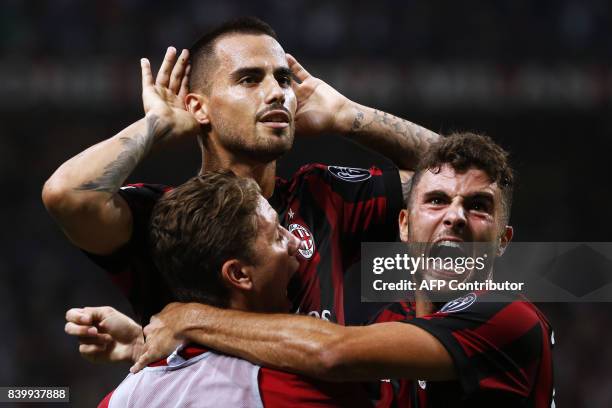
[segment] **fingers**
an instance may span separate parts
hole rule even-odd
[[[134,374],[140,371],[145,367],[152,363],[157,362],[165,356],[153,352],[149,349],[147,349],[130,369],[130,372]]]
[[[94,336],[98,333],[96,328],[91,326],[83,325],[76,324],[72,322],[68,322],[65,326],[65,332],[70,335],[82,337],[83,336]]]
[[[65,326],[65,332],[70,335],[78,337],[80,342],[90,344],[104,344],[112,342],[113,340],[112,336],[108,334],[103,333],[99,333],[96,327],[83,325],[79,325],[71,322],[67,322]]]
[[[188,64],[189,53],[187,49],[183,49],[176,62],[172,70],[170,77],[169,89],[175,94],[179,93],[186,71]]]
[[[298,80],[299,84],[311,76],[299,63],[292,55],[286,53],[286,56],[289,67],[294,75]]]
[[[80,344],[79,347],[79,352],[82,354],[96,354],[102,352],[104,352],[106,347],[105,345],[85,344]]]
[[[106,318],[117,311],[111,307],[105,306],[96,307],[74,308],[68,310],[66,314],[66,321],[73,322],[82,325],[96,325]]]
[[[170,76],[176,60],[176,49],[173,47],[168,47],[166,52],[161,66],[159,70],[155,81],[155,85],[164,87],[168,87],[170,80]]]
[[[145,338],[151,336],[152,333],[159,329],[160,323],[159,318],[156,317],[156,315],[153,315],[150,320],[150,323],[143,328],[143,334]]]
[[[189,93],[189,77],[191,70],[191,65],[189,64],[185,70],[185,73],[183,77],[178,95],[181,100],[184,100],[185,96]]]
[[[141,63],[141,67],[142,85],[143,90],[147,88],[147,87],[154,86],[153,78],[151,70],[150,61],[146,58],[141,58],[140,63]]]

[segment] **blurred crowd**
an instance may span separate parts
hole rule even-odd
[[[237,15],[257,15],[273,23],[284,42],[312,57],[324,57],[376,55],[386,58],[409,60],[414,58],[495,60],[513,63],[520,60],[609,62],[612,56],[610,52],[612,16],[607,1],[548,0],[535,2],[526,0],[473,1],[461,2],[398,0],[360,1],[318,1],[296,0],[290,2],[279,0],[217,2],[211,1],[186,0],[179,3],[141,0],[98,0],[85,2],[76,0],[42,1],[7,0],[2,4],[0,47],[2,54],[23,58],[36,58],[45,55],[77,58],[92,53],[117,57],[129,56],[136,50],[146,51],[163,49],[171,41],[188,45],[203,28]]]

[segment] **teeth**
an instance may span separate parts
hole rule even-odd
[[[460,243],[455,241],[444,240],[437,243],[437,246],[442,246],[446,247],[459,248],[460,250],[461,246]]]
[[[284,116],[278,115],[271,115],[267,117],[262,118],[264,122],[275,122],[286,123],[287,121],[287,120]]]

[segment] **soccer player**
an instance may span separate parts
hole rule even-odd
[[[148,60],[141,61],[145,116],[111,138],[93,146],[64,163],[49,179],[43,189],[43,203],[72,242],[87,253],[91,259],[106,270],[127,295],[140,321],[145,322],[172,299],[152,264],[144,232],[154,203],[170,187],[150,184],[134,184],[121,187],[134,168],[153,150],[162,151],[166,142],[198,138],[203,158],[202,171],[230,169],[240,176],[253,178],[261,187],[262,193],[279,214],[281,224],[303,241],[297,255],[300,265],[291,293],[294,310],[339,323],[367,321],[369,317],[345,304],[345,298],[359,299],[358,293],[345,293],[344,280],[348,272],[360,259],[360,241],[390,241],[395,239],[395,221],[403,203],[398,169],[358,169],[316,164],[304,166],[289,181],[275,178],[276,160],[292,146],[294,134],[340,133],[390,157],[408,181],[417,158],[438,135],[412,123],[350,101],[327,84],[311,75],[292,57],[284,52],[271,28],[259,20],[247,18],[225,24],[200,39],[189,52],[184,49],[178,57],[174,48],[169,48],[155,81]]]
[[[541,312],[519,295],[511,293],[473,292],[444,304],[434,303],[428,290],[417,290],[414,304],[403,309],[409,312],[404,320],[380,323],[361,327],[347,327],[303,316],[279,314],[254,314],[191,303],[170,305],[143,330],[147,338],[142,356],[132,371],[167,354],[179,344],[193,342],[273,368],[279,368],[322,379],[359,381],[386,378],[404,378],[416,380],[396,383],[396,393],[383,395],[387,402],[412,407],[551,407],[553,388],[551,347],[553,342],[552,328]],[[429,248],[450,245],[465,248],[473,241],[489,244],[494,254],[501,255],[512,238],[513,230],[508,224],[513,190],[513,174],[507,160],[507,153],[488,138],[472,134],[457,134],[441,140],[432,146],[417,169],[409,197],[409,207],[401,212],[399,222],[401,240],[408,243],[429,243]],[[444,271],[424,269],[418,272],[418,280],[443,279]],[[394,314],[385,313],[382,321]]]
[[[299,265],[296,257],[300,241],[279,223],[277,214],[260,193],[259,186],[251,179],[238,177],[229,171],[203,173],[161,197],[152,211],[150,234],[153,260],[175,298],[184,302],[200,302],[224,308],[263,313],[289,313],[291,304],[287,296],[287,287],[291,276],[296,272]],[[164,408],[178,406],[217,407],[372,407],[361,384],[332,384],[258,366],[244,360],[214,352],[197,345],[190,345],[176,350],[172,356],[129,376],[101,402],[100,407],[157,407]]]

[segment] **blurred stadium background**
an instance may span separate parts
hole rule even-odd
[[[65,160],[86,147],[112,135],[142,115],[138,58],[148,56],[157,68],[166,46],[187,47],[213,24],[238,15],[257,15],[275,27],[282,44],[310,71],[356,101],[388,111],[437,131],[474,130],[489,134],[512,152],[520,183],[515,200],[513,219],[517,241],[610,241],[610,172],[612,77],[612,11],[609,1],[548,0],[544,1],[511,0],[446,2],[440,1],[241,1],[223,2],[187,0],[175,3],[142,0],[36,1],[5,0],[0,6],[0,173],[2,216],[0,272],[0,385],[44,385],[71,386],[72,406],[93,406],[125,376],[128,366],[94,366],[78,358],[76,341],[63,334],[64,312],[68,307],[109,304],[129,313],[129,306],[109,280],[66,240],[40,204],[40,190],[47,177]],[[612,407],[612,347],[611,304],[541,304],[556,330],[556,398],[558,407]],[[298,141],[293,151],[280,162],[280,173],[286,175],[302,164],[312,162],[364,166],[385,160],[332,135]],[[198,171],[199,157],[195,142],[149,159],[130,180],[177,184]],[[575,270],[578,278],[589,270]]]

